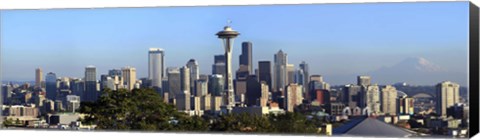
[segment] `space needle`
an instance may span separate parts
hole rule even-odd
[[[226,77],[225,81],[226,83],[224,88],[226,93],[225,95],[227,99],[222,108],[226,109],[229,113],[233,107],[235,106],[235,99],[233,85],[231,60],[232,58],[232,50],[234,38],[236,38],[239,34],[237,31],[233,30],[230,26],[231,21],[229,20],[223,30],[218,32],[216,35],[222,40],[225,52],[226,64]]]

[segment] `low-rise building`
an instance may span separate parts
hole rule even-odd
[[[80,117],[80,115],[78,114],[70,113],[67,113],[63,114],[51,114],[47,116],[47,123],[51,125],[69,125],[73,122],[77,122]]]

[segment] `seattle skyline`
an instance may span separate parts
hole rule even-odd
[[[181,67],[192,58],[198,61],[201,74],[210,74],[214,56],[223,53],[218,40],[213,34],[229,19],[233,21],[232,25],[243,34],[234,42],[233,59],[233,71],[237,70],[242,41],[250,41],[253,45],[253,67],[258,68],[258,61],[273,61],[273,56],[279,49],[288,54],[288,63],[294,64],[296,69],[303,60],[310,65],[310,73],[323,75],[327,81],[332,81],[329,77],[340,75],[361,75],[385,67],[390,67],[408,58],[417,57],[425,58],[443,68],[466,75],[467,69],[468,29],[462,24],[467,24],[468,19],[465,8],[469,3],[455,2],[446,2],[433,4],[415,3],[389,4],[363,4],[341,5],[330,4],[310,5],[300,8],[293,6],[249,6],[238,8],[234,6],[218,7],[194,7],[186,9],[182,7],[170,8],[136,8],[45,10],[41,11],[27,10],[2,11],[1,15],[2,77],[6,80],[34,80],[34,68],[41,67],[45,73],[54,72],[60,77],[83,77],[83,68],[94,64],[97,68],[97,77],[111,69],[129,66],[137,68],[138,77],[148,77],[148,48],[163,48],[165,52],[165,67]],[[349,82],[344,81],[332,82],[333,85],[353,83],[355,78],[351,77]],[[298,25],[302,28],[288,29],[290,24]],[[411,82],[391,79],[390,82]],[[466,85],[466,80],[456,82]],[[441,81],[433,81],[425,84],[433,84]],[[426,8],[428,12],[417,12]],[[284,12],[285,8],[293,11]],[[446,58],[443,54],[450,54]],[[325,14],[329,12],[333,15]]]

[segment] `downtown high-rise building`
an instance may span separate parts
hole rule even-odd
[[[35,71],[35,87],[38,88],[42,88],[43,76],[43,72],[41,68],[37,68]]]
[[[317,89],[321,89],[330,90],[330,84],[329,84],[323,80],[323,76],[321,75],[311,75],[309,79],[311,79],[308,81],[310,81],[308,86],[310,87],[307,89],[311,90],[307,92],[309,92],[313,91]]]
[[[268,100],[270,99],[270,95],[269,95],[270,93],[269,88],[266,82],[264,81],[259,82],[261,83],[261,97],[260,97],[258,105],[262,107],[267,107]]]
[[[258,105],[258,102],[261,97],[262,87],[261,83],[257,80],[256,76],[252,75],[248,77],[246,81],[246,92],[244,95],[245,105],[250,106]]]
[[[214,58],[214,64],[212,66],[212,74],[219,74],[223,76],[224,78],[226,75],[226,60],[225,55],[215,55]]]
[[[345,99],[342,99],[348,103],[348,107],[352,109],[356,109],[354,108],[359,107],[361,108],[365,106],[364,105],[360,105],[361,95],[362,94],[361,92],[362,88],[360,86],[353,84],[348,84],[350,85],[345,85],[343,88],[344,95],[345,93]]]
[[[380,90],[378,85],[371,85],[367,87],[366,94],[366,107],[369,108],[372,113],[378,113],[382,112],[380,110]]]
[[[161,48],[150,48],[148,54],[148,78],[151,84],[151,87],[156,88],[162,88],[162,80],[164,76],[164,57],[165,53],[163,49]]]
[[[2,102],[6,104],[7,103],[9,103],[9,98],[11,98],[13,94],[13,89],[15,89],[11,86],[13,85],[7,84],[6,85],[2,85],[1,92],[1,98],[0,102]]]
[[[238,102],[244,102],[244,98],[242,98],[247,92],[247,80],[249,76],[247,72],[247,71],[240,72],[240,71],[245,70],[246,67],[242,65],[242,66],[237,73],[237,77],[234,83],[235,95],[237,103]],[[255,80],[257,80],[256,78]],[[245,75],[242,75],[243,74]]]
[[[191,94],[197,93],[196,92],[195,83],[199,78],[199,67],[198,62],[194,59],[190,59],[187,63],[186,65],[188,69],[189,67],[190,73],[190,85],[189,83],[190,87],[190,90]]]
[[[217,55],[214,55],[214,63],[226,63],[226,59],[225,55],[221,54]]]
[[[177,110],[182,111],[189,111],[191,108],[191,103],[190,98],[191,100],[190,93],[187,91],[183,91],[185,92],[175,95],[175,105],[177,109]]]
[[[437,84],[436,87],[436,99],[437,97],[436,106],[436,113],[442,116],[448,117],[448,115],[453,115],[451,114],[447,114],[447,108],[451,107],[460,102],[460,98],[459,91],[460,87],[459,84],[449,81],[444,81],[442,82]]]
[[[274,62],[273,75],[274,73],[273,80],[273,90],[276,91],[282,91],[283,89],[286,85],[288,79],[287,78],[287,54],[285,53],[281,50],[279,50],[274,56]]]
[[[181,82],[180,69],[176,67],[169,67],[171,68],[167,68],[168,90],[168,95],[169,99],[173,99],[175,96],[175,95],[183,93],[181,89]]]
[[[302,69],[299,69],[295,71],[294,78],[294,82],[300,85],[305,86],[307,85],[303,82],[305,82],[305,74]]]
[[[126,89],[131,90],[133,90],[135,86],[137,80],[136,75],[136,69],[133,67],[128,66],[123,68],[122,69],[122,76],[124,84],[126,88]]]
[[[204,96],[208,94],[209,94],[208,91],[208,81],[203,79],[198,79],[200,80],[196,80],[195,83],[195,96],[200,97],[200,96]]]
[[[183,94],[184,93],[189,92],[187,93],[191,94],[190,88],[191,90],[190,83],[190,69],[186,66],[184,66],[180,68],[180,88]]]
[[[248,76],[249,75],[253,73],[252,52],[252,43],[250,42],[242,42],[242,52],[239,58],[239,63],[241,67],[243,65],[247,67]]]
[[[293,83],[291,84],[290,84],[285,88],[286,94],[285,103],[285,107],[286,111],[290,112],[294,112],[294,108],[299,105],[302,104],[303,99],[303,87],[300,85]]]
[[[85,89],[85,82],[81,79],[75,78],[70,81],[70,90],[71,90],[73,95],[76,95],[80,97],[80,98],[84,98],[82,96],[84,95]]]
[[[98,97],[97,85],[96,74],[96,67],[90,65],[85,68],[85,75],[84,79],[85,83],[84,101],[96,101]]]
[[[309,100],[314,100],[317,95],[317,91],[320,90],[330,90],[330,85],[328,83],[324,82],[325,81],[320,82],[313,80],[309,82],[309,88],[307,88],[311,91],[305,91],[306,94],[305,95],[306,97],[305,98]]]
[[[299,67],[301,71],[298,72],[302,72],[303,78],[303,82],[299,82],[301,81],[297,82],[299,83],[303,86],[307,88],[304,90],[308,91],[308,87],[307,85],[309,82],[310,73],[309,72],[309,68],[308,64],[304,61],[302,61],[299,65]]]
[[[286,83],[287,85],[291,83],[295,83],[295,69],[294,64],[287,64],[286,67],[287,73],[287,77],[286,79],[287,83]]]
[[[259,61],[258,64],[258,76],[259,82],[265,81],[269,88],[269,91],[272,91],[272,73],[271,66],[272,68],[270,61]]]
[[[382,109],[381,111],[386,114],[395,115],[396,115],[397,111],[397,92],[396,88],[390,85],[387,85],[381,89],[382,100],[381,105]]]
[[[48,74],[47,72],[46,79],[46,98],[51,100],[55,100],[57,95],[57,77],[55,73],[51,72],[49,72]]]
[[[218,74],[214,74],[216,75],[211,75],[209,78],[208,85],[209,89],[209,93],[213,94],[211,95],[214,96],[223,96],[224,94],[224,90],[225,80],[223,76]]]

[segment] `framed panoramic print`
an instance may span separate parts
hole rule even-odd
[[[469,1],[453,1],[448,2],[418,2],[382,3],[257,5],[193,6],[66,9],[21,9],[0,11],[0,75],[1,87],[0,122],[2,131],[13,130],[58,130],[92,132],[100,131],[131,132],[155,132],[231,134],[279,135],[416,138],[470,138],[479,132],[479,8]]]

